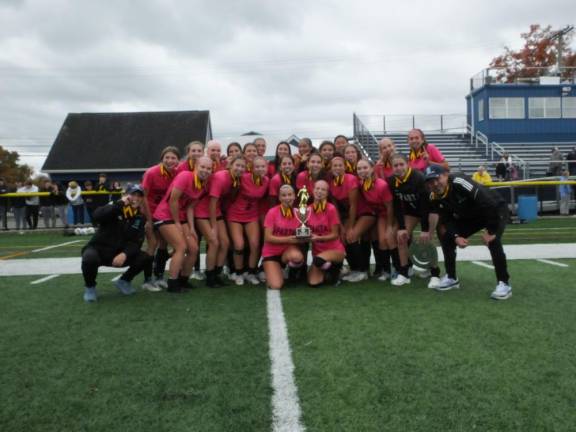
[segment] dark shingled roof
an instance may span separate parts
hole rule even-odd
[[[158,162],[162,148],[171,145],[178,147],[184,157],[184,148],[191,141],[198,140],[203,142],[212,138],[209,111],[182,111],[178,112],[100,113],[68,114],[44,164],[42,171],[50,173],[74,170],[96,171],[119,170],[132,170],[146,168]]]

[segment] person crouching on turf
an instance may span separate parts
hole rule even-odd
[[[295,213],[293,206],[295,199],[295,193],[293,187],[285,184],[280,187],[279,192],[279,196],[280,204],[271,208],[267,214],[264,223],[265,236],[262,252],[262,261],[269,289],[282,289],[284,281],[282,266],[287,265],[291,268],[300,268],[304,263],[304,256],[302,252],[301,245],[309,240],[300,240],[295,237],[296,228],[300,227],[300,222]]]
[[[450,174],[443,166],[433,165],[427,168],[425,172],[425,179],[428,187],[431,191],[430,203],[430,212],[432,216],[430,221],[432,225],[439,223],[439,233],[445,261],[446,274],[435,288],[439,291],[445,291],[459,287],[459,282],[456,275],[456,247],[465,248],[469,244],[468,237],[481,230],[485,230],[481,236],[484,243],[489,249],[495,270],[497,282],[496,288],[491,295],[491,299],[502,300],[510,298],[512,294],[507,267],[507,262],[501,241],[508,217],[508,209],[506,203],[497,192],[492,191],[463,175]]]
[[[85,283],[84,299],[87,303],[97,301],[96,284],[96,279],[99,266],[130,267],[119,279],[114,282],[115,286],[125,295],[130,295],[135,292],[130,282],[143,268],[149,256],[141,248],[145,235],[145,228],[146,218],[143,212],[144,191],[140,185],[132,185],[121,199],[95,209],[93,215],[93,220],[98,226],[98,230],[82,250],[82,271]]]
[[[345,249],[340,239],[340,220],[337,208],[332,204],[327,201],[329,190],[329,184],[324,180],[319,180],[314,183],[313,192],[314,201],[309,207],[310,215],[307,224],[311,229],[312,233],[311,239],[313,260],[312,265],[308,273],[308,282],[310,286],[315,287],[321,285],[324,281],[334,284],[338,282],[339,275],[345,255]]]

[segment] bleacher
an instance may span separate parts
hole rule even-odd
[[[515,155],[524,160],[529,166],[530,177],[535,178],[544,177],[549,170],[550,158],[553,148],[558,147],[564,157],[576,146],[576,141],[571,142],[541,142],[519,143],[497,143],[502,147],[511,155]]]
[[[427,133],[426,136],[428,142],[437,146],[445,157],[451,168],[451,169],[469,174],[473,174],[480,165],[485,165],[491,174],[494,174],[495,164],[491,163],[480,150],[470,143],[470,135],[462,133]],[[395,142],[397,150],[402,153],[408,155],[409,151],[407,140],[407,132],[402,133],[378,134],[373,135],[378,141],[384,137],[390,138]],[[369,155],[374,161],[378,160],[378,147],[370,142],[362,142],[363,146]]]

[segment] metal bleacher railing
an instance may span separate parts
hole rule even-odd
[[[505,149],[497,143],[489,141],[484,133],[477,131],[474,136],[473,139],[474,144],[484,152],[487,159],[492,161],[496,160],[495,156],[501,157],[505,153],[507,153]],[[529,165],[521,158],[516,155],[512,154],[510,156],[514,165],[520,169],[522,173],[522,178],[526,179],[530,177]]]
[[[523,68],[522,75],[510,80],[507,77],[507,68],[487,68],[482,70],[473,76],[470,80],[470,90],[473,91],[487,85],[494,84],[537,84],[541,82],[541,78],[546,79],[551,77],[555,77],[559,78],[559,83],[572,84],[576,83],[576,67],[572,66],[564,66],[559,69],[556,67],[531,67]]]

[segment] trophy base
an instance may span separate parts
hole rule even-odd
[[[309,239],[311,236],[311,229],[308,227],[299,227],[298,229],[297,227],[295,234],[296,238],[301,239]]]

